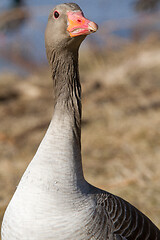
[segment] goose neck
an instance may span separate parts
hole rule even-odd
[[[63,119],[66,114],[70,120],[70,125],[71,123],[76,138],[79,145],[80,145],[81,131],[81,87],[79,78],[78,63],[78,50],[76,51],[70,51],[66,50],[60,51],[56,50],[58,51],[53,51],[49,61],[50,62],[53,82],[54,90],[54,114],[61,114]]]
[[[41,158],[48,159],[48,164],[54,164],[54,172],[55,180],[62,186],[66,189],[70,188],[75,190],[81,186],[85,185],[85,182],[83,174],[81,158],[81,88],[79,79],[78,64],[78,53],[65,52],[63,53],[55,51],[49,56],[49,62],[51,66],[52,75],[54,88],[54,110],[53,117],[47,132],[42,142],[41,147]]]

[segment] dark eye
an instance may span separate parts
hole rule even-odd
[[[57,18],[59,17],[59,12],[58,11],[54,11],[54,17]]]

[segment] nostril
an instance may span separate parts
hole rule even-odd
[[[81,23],[83,21],[81,19],[77,19],[77,22]]]

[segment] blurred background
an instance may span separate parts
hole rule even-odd
[[[92,184],[125,198],[146,214],[160,227],[160,0],[98,0],[77,0],[87,18],[96,22],[99,26],[98,32],[87,37],[80,50],[80,72],[83,92],[82,151],[85,177]],[[49,12],[57,4],[63,1],[53,0],[1,0],[0,5],[0,224],[7,204],[12,196],[23,173],[33,156],[49,124],[53,111],[53,100],[52,83],[45,54],[44,33]]]

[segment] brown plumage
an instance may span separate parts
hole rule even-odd
[[[45,39],[47,56],[51,69],[52,76],[55,94],[54,114],[47,132],[39,147],[35,156],[26,170],[8,207],[5,214],[2,227],[2,240],[95,240],[160,240],[160,231],[146,216],[126,201],[105,191],[98,189],[91,185],[84,179],[81,160],[81,89],[78,68],[78,52],[80,44],[88,34],[97,30],[97,25],[84,18],[81,10],[77,4],[62,4],[55,7],[50,14],[45,35]]]

